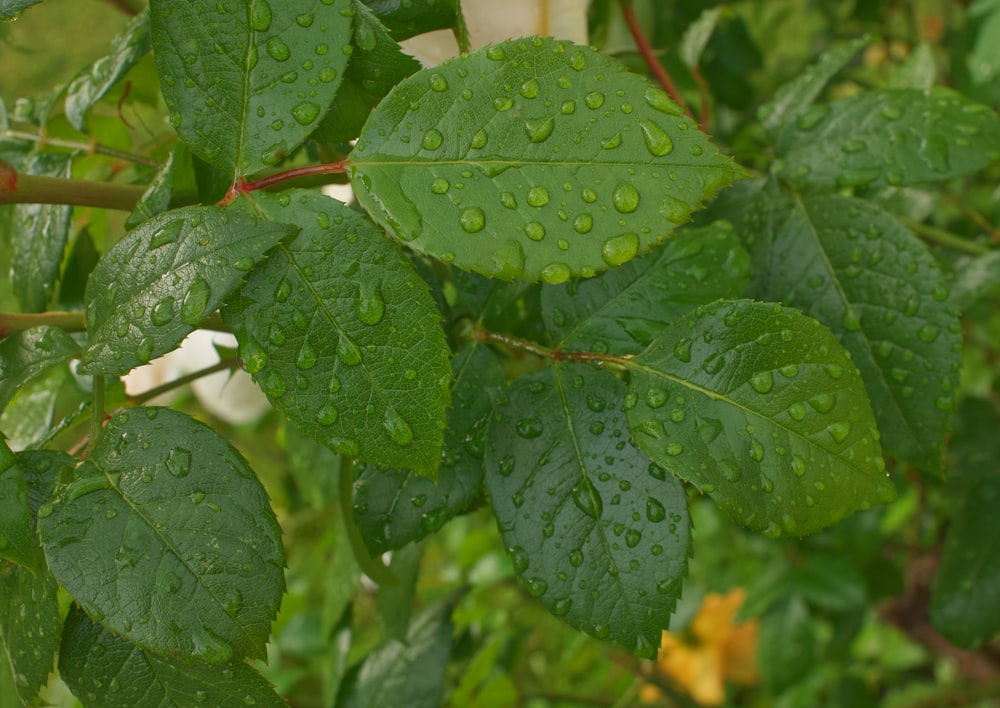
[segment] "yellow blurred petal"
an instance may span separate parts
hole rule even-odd
[[[737,685],[748,686],[756,685],[759,681],[757,665],[757,639],[759,624],[758,620],[751,620],[735,627],[724,649],[725,675],[728,680]]]
[[[734,588],[725,595],[710,592],[704,599],[698,613],[692,621],[691,626],[692,632],[707,644],[722,644],[728,639],[733,627],[733,618],[745,599],[746,591],[742,588]]]

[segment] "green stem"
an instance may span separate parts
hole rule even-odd
[[[85,455],[91,450],[96,443],[103,428],[104,420],[104,406],[105,384],[104,374],[98,374],[93,377],[93,411],[91,421],[91,429],[90,438],[86,448]]]
[[[353,464],[351,459],[346,456],[342,455],[339,473],[339,493],[341,512],[350,545],[356,561],[364,574],[380,585],[394,585],[399,582],[389,569],[382,563],[380,558],[371,556],[364,542],[361,531],[354,519],[352,504],[353,476]]]
[[[951,249],[978,256],[987,254],[991,251],[990,247],[969,240],[938,227],[918,222],[901,216],[900,221],[907,227],[926,239]]]
[[[23,174],[17,174],[16,183],[12,189],[0,188],[0,204],[34,203],[57,204],[115,209],[129,211],[133,209],[146,190],[143,186],[109,183]]]
[[[183,386],[205,376],[229,369],[238,365],[238,359],[230,358],[165,383],[152,389],[128,398],[128,406],[133,407],[139,406],[163,394]]]
[[[624,369],[628,367],[631,355],[624,356],[597,352],[573,352],[545,347],[534,342],[500,333],[491,332],[478,325],[472,334],[475,338],[484,343],[499,343],[511,349],[527,352],[543,358],[555,361],[572,361],[582,363],[590,363],[600,367],[617,368]]]
[[[25,330],[40,326],[53,326],[68,332],[74,332],[85,331],[85,314],[80,312],[52,311],[40,313],[0,313],[0,332]]]
[[[161,165],[156,161],[146,157],[115,149],[93,141],[79,141],[50,137],[46,135],[13,130],[8,130],[3,133],[3,138],[13,140],[19,140],[31,143],[39,149],[49,146],[63,148],[81,152],[91,155],[101,155],[139,164],[158,169]]]

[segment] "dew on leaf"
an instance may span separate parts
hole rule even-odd
[[[286,61],[290,56],[290,51],[288,47],[280,37],[272,36],[266,41],[266,49],[268,54],[274,59],[278,61]]]
[[[940,332],[940,327],[932,323],[928,323],[923,325],[918,332],[918,337],[922,342],[930,343],[936,340]]]
[[[143,338],[139,343],[134,353],[137,360],[143,363],[150,361],[153,349],[153,341],[147,338]]]
[[[532,439],[538,437],[544,431],[541,423],[536,417],[527,417],[519,420],[516,424],[515,428],[518,435],[523,438],[528,439]]]
[[[150,310],[150,320],[153,325],[158,326],[163,326],[171,322],[174,317],[174,298],[168,297],[157,302]]]
[[[666,516],[665,508],[663,506],[657,499],[651,498],[647,498],[646,507],[646,517],[651,522],[660,522],[664,520]]]
[[[580,483],[573,488],[571,495],[575,505],[585,514],[589,517],[596,520],[600,518],[603,508],[603,503],[598,493],[585,477]]]
[[[447,193],[450,187],[450,182],[444,178],[436,178],[431,184],[431,192],[439,195]]]
[[[437,92],[444,92],[448,90],[448,83],[446,77],[439,73],[433,73],[430,78],[429,83],[431,90]]]
[[[808,404],[816,411],[820,413],[828,413],[834,408],[836,401],[835,395],[831,393],[820,393],[809,399]]]
[[[520,88],[520,94],[524,97],[530,99],[537,97],[539,90],[539,85],[536,79],[532,78],[524,82]]]
[[[574,100],[567,100],[562,103],[560,109],[561,114],[566,115],[570,115],[575,113],[575,109],[576,105]]]
[[[192,454],[189,450],[178,447],[173,449],[169,452],[165,463],[171,474],[178,478],[182,478],[188,475],[191,468]]]
[[[640,543],[642,536],[640,531],[633,529],[629,529],[625,534],[625,543],[628,548],[634,548]]]
[[[683,109],[671,100],[666,92],[660,89],[653,87],[648,87],[644,96],[647,105],[660,112],[673,116],[679,116],[683,115]]]
[[[292,110],[292,114],[296,121],[302,125],[308,125],[316,119],[320,112],[320,106],[307,100],[296,105]]]
[[[643,120],[640,123],[647,149],[653,156],[661,157],[667,155],[673,151],[673,144],[671,139],[663,129],[653,121]]]
[[[531,143],[542,143],[553,133],[555,121],[553,116],[547,116],[543,118],[533,119],[529,119],[525,121],[525,130]]]
[[[361,354],[356,344],[345,334],[341,334],[337,349],[337,355],[344,364],[348,366],[354,366],[361,363]]]
[[[336,422],[339,416],[339,411],[336,405],[331,401],[327,401],[320,409],[317,415],[318,422],[322,425],[330,425]]]
[[[534,597],[541,597],[547,590],[547,583],[543,580],[538,578],[526,579],[529,591]]]
[[[550,197],[547,189],[543,186],[538,185],[531,188],[528,192],[526,198],[528,204],[534,207],[541,207],[548,204]]]
[[[595,110],[603,106],[605,99],[604,94],[595,91],[587,94],[584,98],[584,101],[588,108]]]
[[[612,202],[616,210],[621,213],[629,213],[634,212],[639,206],[640,196],[635,187],[622,181],[615,189],[612,195]]]
[[[516,546],[507,550],[511,559],[514,570],[517,574],[522,574],[529,566],[529,557],[525,549],[520,546]]]
[[[646,391],[644,398],[647,405],[651,408],[659,408],[668,400],[669,395],[665,390],[657,388],[651,388]]]
[[[392,406],[387,406],[384,413],[383,426],[390,438],[396,445],[403,446],[409,445],[413,439],[413,432],[410,426],[399,414]]]
[[[754,390],[762,394],[768,394],[773,388],[774,381],[772,373],[769,371],[761,371],[752,375],[750,379],[750,383]]]
[[[679,443],[675,442],[671,442],[665,446],[664,450],[667,455],[672,456],[678,456],[682,454],[684,450],[683,446]]]
[[[850,423],[846,421],[837,421],[828,425],[827,430],[836,443],[843,443],[847,438],[850,432]]]
[[[435,150],[441,146],[444,140],[443,134],[438,130],[432,128],[425,133],[422,139],[421,145],[423,149],[431,151]]]
[[[360,320],[367,325],[376,325],[383,319],[385,311],[385,304],[378,285],[364,278],[359,284],[359,296],[357,304],[357,313]]]
[[[252,4],[251,11],[251,28],[256,31],[262,32],[267,31],[270,27],[272,19],[272,12],[269,3],[265,0],[258,0]]]
[[[459,219],[460,226],[463,230],[470,233],[475,233],[481,231],[485,226],[485,215],[482,209],[475,207],[465,208],[460,214]]]
[[[485,129],[481,129],[472,136],[470,147],[473,149],[481,149],[486,146],[488,139],[488,135]]]
[[[525,225],[525,233],[528,238],[534,241],[540,241],[544,239],[545,233],[545,228],[540,222],[530,222]]]
[[[165,225],[154,234],[150,242],[149,250],[154,250],[177,241],[183,229],[184,225],[182,221],[178,220]]]
[[[503,112],[509,110],[513,105],[513,100],[509,97],[503,96],[499,96],[494,99],[494,108],[499,112]]]
[[[580,214],[573,220],[573,227],[576,232],[583,234],[590,232],[593,226],[593,217],[589,214]]]
[[[621,133],[615,133],[614,135],[601,141],[601,145],[602,149],[609,150],[620,147],[622,143],[622,137]]]
[[[268,398],[272,400],[277,400],[283,397],[287,391],[287,385],[284,378],[279,371],[271,369],[265,372],[261,386]]]
[[[557,285],[568,281],[571,275],[570,269],[565,263],[557,262],[553,262],[544,267],[540,274],[541,279],[545,282],[552,285]]]
[[[611,266],[619,266],[631,260],[636,256],[639,246],[639,238],[637,234],[633,233],[626,233],[611,238],[604,242],[602,249],[602,256],[605,262]]]

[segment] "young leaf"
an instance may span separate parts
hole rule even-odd
[[[706,8],[685,30],[680,42],[679,53],[685,65],[691,69],[698,67],[702,55],[708,42],[713,34],[721,16],[732,11],[722,7]]]
[[[471,346],[462,350],[453,361],[455,380],[452,391],[452,406],[449,410],[441,466],[435,481],[405,469],[396,469],[361,464],[353,489],[353,510],[356,523],[363,533],[365,543],[373,554],[400,548],[409,543],[423,538],[452,518],[466,511],[481,491],[483,476],[483,438],[487,416],[492,408],[492,393],[505,386],[504,372],[499,359],[485,347]]]
[[[0,412],[4,409],[20,388],[53,367],[63,364],[79,352],[80,347],[67,332],[55,327],[41,326],[24,331],[13,333],[0,340]]]
[[[28,488],[14,453],[8,448],[2,435],[0,435],[0,557],[25,567],[33,572],[40,567],[42,558],[35,530],[35,515],[29,504]]]
[[[72,207],[56,204],[18,204],[15,208],[10,226],[13,233],[10,271],[14,294],[25,312],[41,312],[45,310],[51,298],[68,238]],[[22,167],[20,171],[26,174],[65,178],[71,177],[71,157],[67,155],[50,155],[33,155]]]
[[[631,380],[627,403],[629,427],[636,441],[652,459],[712,497],[742,525],[770,536],[799,536],[816,531],[859,509],[894,499],[894,488],[885,475],[875,422],[858,370],[830,331],[795,310],[745,300],[710,304],[687,314],[662,333],[643,353],[628,362]]]
[[[86,374],[106,373],[120,374],[172,350],[212,312],[264,254],[282,238],[296,232],[296,227],[263,221],[250,215],[236,213],[212,206],[192,206],[170,211],[144,222],[120,240],[102,259],[91,275],[86,292],[88,347],[81,360],[79,371]]]
[[[542,310],[547,328],[562,349],[633,354],[642,350],[671,322],[695,306],[723,298],[735,298],[744,294],[749,278],[749,257],[730,225],[723,221],[717,221],[706,227],[685,229],[664,244],[661,249],[605,274],[599,278],[573,281],[564,288],[543,288],[542,293]]]
[[[59,608],[56,594],[57,588],[52,576],[38,568],[34,570],[0,562],[0,661],[4,666],[3,671],[9,670],[13,676],[17,697],[22,705],[31,705],[40,688],[44,686],[53,667],[59,643],[60,625]],[[5,702],[15,696],[4,696]]]
[[[663,240],[705,200],[740,174],[740,168],[720,153],[667,96],[605,55],[567,43],[538,38],[494,45],[407,78],[373,111],[348,162],[356,197],[380,224],[415,250],[489,276],[561,283],[576,275],[590,276],[611,266],[620,266]]]
[[[127,27],[112,41],[109,54],[98,60],[74,79],[67,88],[65,102],[65,114],[67,119],[77,130],[84,131],[84,122],[86,115],[104,96],[150,49],[149,28],[149,14],[144,11],[137,15]]]
[[[767,281],[757,296],[791,305],[826,324],[839,338],[861,372],[887,452],[926,469],[938,470],[959,380],[962,344],[958,315],[951,302],[943,273],[926,247],[888,213],[868,201],[833,195],[804,197],[772,235],[770,246],[757,261]]]
[[[847,187],[897,186],[951,179],[976,172],[1000,158],[1000,120],[992,109],[945,88],[938,87],[926,92],[911,89],[873,90],[829,104],[816,104],[800,115],[781,132],[775,150],[781,159],[775,162],[772,172],[793,184]]]
[[[245,662],[237,661],[222,665],[199,662],[183,662],[169,661],[118,636],[91,620],[78,605],[72,605],[66,619],[59,654],[59,674],[76,696],[87,705],[156,707],[206,705],[232,705],[236,699],[247,705],[279,708],[287,705],[260,674]]]
[[[995,476],[978,484],[969,490],[953,525],[946,536],[940,564],[935,575],[930,610],[932,622],[949,640],[962,647],[974,648],[1000,632],[1000,608],[995,601],[1000,588],[1000,527],[997,521],[996,510],[1000,497],[1000,481]]]
[[[563,363],[514,380],[505,401],[499,403],[487,432],[486,480],[497,521],[516,572],[524,578],[531,593],[541,599],[552,613],[591,635],[618,643],[646,658],[655,658],[663,630],[679,596],[690,550],[689,519],[682,485],[653,463],[629,440],[621,405],[626,393],[624,384],[612,376],[581,364]]]
[[[425,285],[399,250],[366,220],[337,201],[314,192],[296,191],[277,195],[254,195],[254,206],[271,219],[303,225],[299,235],[273,251],[266,262],[252,271],[242,289],[232,296],[222,316],[238,337],[244,368],[254,376],[271,402],[311,437],[358,460],[410,468],[422,474],[434,473],[439,463],[450,378],[449,353],[439,323],[439,316]]]
[[[175,128],[195,154],[232,175],[249,175],[280,161],[306,139],[328,110],[347,63],[351,29],[351,0],[285,0],[281,2],[229,0],[207,3],[192,3],[187,0],[155,0],[150,5],[153,48],[164,96]]]
[[[213,430],[181,413],[167,409],[145,408],[118,413],[109,421],[91,453],[56,489],[52,501],[39,508],[39,533],[51,572],[82,607],[105,627],[141,647],[166,656],[175,652],[213,664],[240,657],[261,658],[284,588],[284,556],[278,526],[264,490],[243,458]]]

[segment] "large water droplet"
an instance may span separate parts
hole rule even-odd
[[[150,321],[155,326],[163,326],[171,322],[174,317],[174,298],[168,297],[161,300],[154,305],[150,311]]]
[[[530,99],[537,97],[539,90],[539,85],[536,79],[532,78],[523,83],[520,89],[520,94],[524,97]]]
[[[658,500],[650,497],[651,498],[647,498],[646,507],[646,513],[647,519],[651,522],[660,522],[664,520],[666,516],[665,508],[663,506]]]
[[[385,304],[378,285],[368,280],[362,280],[359,284],[359,295],[357,312],[360,320],[367,325],[376,325],[382,320],[385,312]]]
[[[444,140],[443,134],[438,130],[432,128],[425,133],[422,139],[421,145],[423,149],[431,151],[435,150],[441,146]]]
[[[333,401],[327,401],[320,409],[317,415],[318,422],[322,425],[330,425],[336,422],[339,416],[339,410]]]
[[[446,77],[439,73],[433,73],[430,78],[429,83],[431,90],[437,92],[444,92],[448,90],[448,83]]]
[[[571,275],[570,269],[565,263],[557,262],[553,262],[544,267],[540,274],[541,279],[545,282],[552,285],[557,285],[568,281]]]
[[[564,616],[569,612],[573,604],[572,598],[559,598],[554,600],[551,609],[552,613],[557,616]]]
[[[576,506],[584,513],[591,518],[596,520],[600,518],[603,508],[603,504],[601,498],[596,490],[592,486],[588,480],[585,478],[572,489],[571,496]]]
[[[531,143],[540,143],[545,141],[552,133],[554,129],[554,116],[549,116],[541,118],[525,120],[525,130]]]
[[[683,109],[671,100],[667,93],[660,89],[653,87],[648,87],[644,97],[647,104],[652,108],[668,115],[677,116],[683,115]]]
[[[170,473],[176,477],[181,478],[186,477],[190,471],[192,459],[192,454],[189,450],[179,447],[173,449],[169,452],[165,463]]]
[[[348,366],[354,366],[361,363],[361,354],[356,344],[345,334],[342,334],[338,343],[337,354],[341,361]]]
[[[750,381],[751,385],[757,393],[765,394],[769,393],[773,387],[773,374],[769,371],[762,371],[752,375]]]
[[[637,255],[639,244],[639,238],[637,234],[633,233],[626,233],[611,238],[604,242],[602,249],[602,256],[605,262],[611,266],[619,266],[633,259]]]
[[[846,421],[838,421],[830,424],[827,428],[827,430],[836,443],[843,443],[847,438],[850,432],[850,423]]]
[[[266,49],[268,54],[274,59],[278,61],[286,61],[290,56],[290,51],[288,47],[280,37],[272,36],[266,41]]]
[[[635,187],[622,181],[615,189],[612,195],[612,201],[615,209],[621,213],[630,213],[635,211],[639,204],[640,196]]]
[[[272,12],[267,0],[257,0],[252,4],[251,11],[251,26],[253,30],[263,32],[269,29],[272,19]]]
[[[320,112],[320,106],[307,100],[296,105],[292,110],[292,114],[296,121],[302,125],[308,125],[316,119]]]
[[[516,424],[515,428],[518,435],[523,438],[528,439],[532,439],[538,437],[543,431],[542,423],[536,417],[528,417],[519,420]]]
[[[150,250],[154,250],[171,243],[175,243],[178,239],[183,229],[184,225],[183,221],[178,220],[167,224],[154,234],[150,242]]]
[[[605,98],[604,94],[597,92],[592,92],[585,95],[584,101],[588,108],[596,110],[604,104]]]
[[[518,574],[522,574],[529,566],[529,557],[525,549],[520,546],[516,546],[507,550],[511,559],[514,570]]]
[[[662,128],[654,122],[647,120],[642,120],[640,123],[647,149],[654,156],[664,156],[672,152],[673,148],[672,140]]]
[[[543,186],[538,185],[531,188],[528,192],[526,198],[528,204],[534,207],[541,207],[548,204],[550,197],[547,189]]]
[[[248,337],[247,341],[241,348],[244,369],[251,374],[255,374],[262,370],[266,365],[268,361],[268,354],[257,341],[252,337]]]
[[[413,433],[410,426],[398,413],[392,406],[387,406],[384,413],[383,426],[392,441],[399,446],[405,446],[410,444],[413,439]]]

